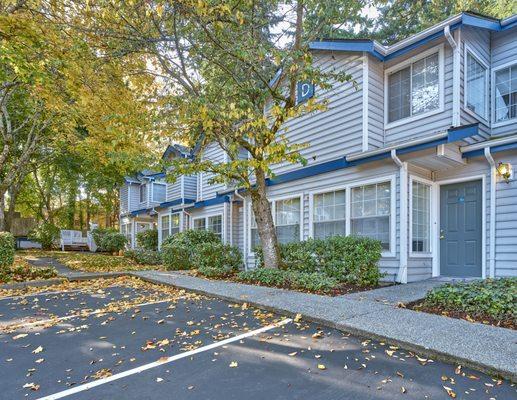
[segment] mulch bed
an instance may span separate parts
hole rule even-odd
[[[514,330],[517,330],[517,320],[510,318],[500,320],[487,315],[472,315],[462,311],[457,311],[445,310],[439,307],[435,307],[425,306],[422,301],[406,304],[406,308],[414,310],[453,318],[466,320],[470,322],[475,322],[493,326],[506,328]]]

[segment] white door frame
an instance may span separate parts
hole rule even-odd
[[[433,277],[440,276],[440,241],[439,237],[440,227],[440,198],[441,186],[449,184],[460,183],[481,180],[482,182],[482,257],[482,279],[486,279],[486,239],[487,235],[486,228],[486,215],[487,211],[486,204],[486,174],[481,174],[479,175],[436,181],[437,189],[439,190],[435,190],[436,201],[434,202],[437,224],[437,235],[435,235],[436,246],[435,246],[433,254],[433,270],[432,275]]]

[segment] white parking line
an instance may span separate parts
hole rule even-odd
[[[82,313],[80,312],[76,314],[60,317],[53,318],[25,323],[10,325],[4,325],[0,324],[0,329],[18,329],[25,328],[33,326],[44,325],[48,323],[58,322],[63,321],[69,320],[75,318],[85,318],[93,315],[107,313],[112,312],[100,309],[87,313]],[[173,301],[173,299],[168,299],[164,300],[150,302],[137,304],[128,306],[127,309],[130,309],[149,305],[163,303]]]
[[[81,385],[47,396],[37,399],[38,400],[54,400],[66,397],[113,381],[145,371],[171,362],[203,352],[237,341],[274,329],[292,322],[292,319],[288,318],[281,321],[252,331],[205,346],[169,357],[128,370],[114,375]]]

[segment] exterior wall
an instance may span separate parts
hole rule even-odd
[[[183,198],[190,199],[196,199],[197,195],[197,176],[195,175],[191,175],[187,176],[183,176]]]
[[[492,51],[491,67],[494,69],[506,64],[513,63],[517,63],[517,27],[503,32],[492,33],[491,41]],[[492,126],[492,136],[503,136],[517,132],[517,122],[515,119],[501,126]],[[493,79],[493,74],[491,74],[491,82]],[[490,93],[493,97],[493,92],[491,89]],[[494,121],[494,115],[492,115],[492,121]],[[493,103],[491,100],[491,104],[493,107]]]
[[[129,186],[126,182],[119,190],[119,199],[120,203],[119,210],[120,214],[124,214],[128,212],[129,212]]]
[[[303,144],[308,146],[299,152],[307,159],[309,165],[316,164],[342,157],[347,154],[362,151],[362,142],[363,60],[361,53],[348,54],[328,52],[314,52],[314,64],[320,67],[325,71],[343,71],[351,75],[357,85],[357,89],[352,82],[334,83],[331,89],[327,90],[315,87],[315,98],[319,101],[328,100],[327,110],[304,115],[290,120],[284,125],[286,138],[292,143]],[[285,163],[273,167],[274,173],[281,173],[299,168],[301,166]]]
[[[170,201],[178,199],[182,197],[181,194],[182,188],[181,177],[180,177],[173,183],[168,182],[167,184],[166,197],[166,201]]]
[[[480,135],[484,138],[490,137],[490,126],[489,119],[485,120],[466,108],[465,88],[466,72],[466,49],[470,50],[477,58],[489,68],[491,60],[490,37],[490,32],[482,29],[475,29],[471,27],[465,27],[461,29],[460,68],[460,120],[462,125],[475,123],[479,123],[479,127]],[[491,116],[490,95],[490,78],[489,76],[488,91],[488,115]]]
[[[225,184],[210,184],[209,181],[214,175],[210,173],[204,172],[199,174],[199,178],[200,180],[198,188],[198,200],[204,200],[216,197],[217,192],[225,189]],[[210,160],[217,163],[221,163],[225,161],[225,153],[220,147],[217,143],[210,143],[204,150],[202,157],[203,160]]]
[[[399,268],[399,243],[398,226],[400,218],[399,209],[399,184],[398,169],[392,161],[379,162],[357,167],[344,169],[311,177],[285,184],[270,187],[268,195],[270,199],[302,196],[302,225],[303,239],[306,240],[310,235],[309,221],[310,217],[310,195],[314,192],[318,192],[340,188],[348,185],[385,177],[388,181],[392,177],[395,181],[395,186],[391,189],[395,191],[395,210],[395,216],[392,220],[395,225],[396,238],[393,244],[393,256],[383,256],[380,263],[381,270],[387,274],[384,279],[388,281],[394,280]],[[247,199],[244,209],[244,214],[246,229],[244,229],[244,247],[240,249],[247,252],[244,255],[247,268],[255,268],[255,257],[249,250],[249,236],[250,200]]]
[[[367,143],[368,145],[366,150],[369,150],[382,147],[384,143],[384,72],[384,67],[382,62],[371,56],[368,56],[368,95],[366,99],[367,109],[367,130],[368,138]]]
[[[131,184],[129,189],[130,195],[130,210],[128,211],[133,211],[139,209],[139,185],[137,184]]]
[[[452,107],[453,77],[453,51],[443,38],[435,40],[408,53],[403,56],[398,57],[385,63],[385,70],[395,66],[434,47],[443,45],[444,69],[444,75],[443,79],[444,85],[444,106],[443,111],[414,120],[408,119],[408,122],[392,128],[385,127],[385,144],[404,141],[409,139],[420,138],[437,133],[446,131],[452,124]]]
[[[190,215],[189,220],[189,224],[188,228],[192,230],[193,224],[193,220],[201,217],[205,217],[219,214],[222,215],[223,225],[223,243],[229,243],[229,220],[228,213],[229,215],[228,207],[228,203],[224,203],[211,206],[200,208],[188,209],[187,211]]]

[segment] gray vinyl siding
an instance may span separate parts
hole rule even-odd
[[[496,260],[495,271],[496,277],[513,276],[517,276],[517,180],[514,179],[508,183],[501,181],[497,183],[496,202]],[[517,154],[505,153],[498,153],[495,158],[496,163],[500,161],[509,162],[515,166],[517,165]]]
[[[132,184],[130,190],[130,211],[132,211],[136,210],[140,208],[139,195],[139,189],[140,185],[136,184]]]
[[[293,144],[304,144],[308,146],[299,152],[307,159],[309,165],[316,164],[338,158],[350,153],[361,151],[362,145],[362,80],[363,62],[361,53],[346,54],[338,52],[314,52],[314,64],[318,66],[324,71],[345,72],[352,75],[355,85],[351,82],[333,82],[331,89],[326,90],[316,87],[315,96],[318,101],[328,101],[326,110],[313,112],[290,120],[284,125],[286,138]],[[273,167],[274,173],[280,173],[300,168],[300,165],[281,163]]]
[[[129,189],[128,184],[124,184],[119,190],[120,209],[119,210],[120,214],[124,214],[128,212],[129,212],[129,201],[128,197],[129,193]]]
[[[301,195],[303,200],[303,227],[301,227],[305,241],[309,236],[309,197],[310,193],[324,190],[334,187],[356,183],[371,179],[385,177],[388,179],[395,175],[396,177],[396,187],[394,188],[396,195],[396,215],[393,220],[396,227],[395,257],[383,257],[380,262],[380,269],[387,274],[383,279],[391,282],[395,279],[399,266],[398,256],[399,252],[399,244],[398,223],[400,217],[399,208],[399,186],[398,169],[393,163],[389,162],[379,162],[370,164],[368,169],[360,167],[348,168],[328,173],[307,178],[297,181],[276,186],[273,186],[268,189],[268,197],[272,199],[290,197],[297,197]],[[248,269],[255,267],[255,259],[253,254],[245,254]],[[245,214],[245,218],[249,218],[248,214],[249,210],[249,198],[246,203]],[[249,238],[249,228],[244,233],[244,239],[248,244]]]
[[[464,27],[461,31],[461,45],[460,57],[461,61],[460,66],[460,120],[462,125],[466,125],[475,123],[479,123],[479,130],[480,136],[473,139],[467,140],[467,142],[473,142],[485,139],[490,137],[490,127],[487,120],[467,111],[466,110],[465,87],[464,88],[466,69],[465,48],[466,46],[472,50],[475,57],[480,58],[485,65],[490,66],[491,53],[490,46],[490,35],[489,31],[479,29],[475,29],[471,27]],[[490,116],[490,98],[489,96],[488,108]],[[490,82],[488,86],[490,94]],[[489,80],[490,81],[490,73]]]
[[[196,199],[197,195],[197,176],[195,175],[191,175],[189,176],[184,176],[184,195],[183,197],[187,199]]]
[[[201,200],[204,200],[216,197],[217,192],[225,189],[225,184],[213,184],[209,183],[211,178],[213,177],[213,174],[208,172],[204,172],[200,175],[202,178],[200,185],[202,185],[201,192]],[[202,159],[205,160],[209,160],[215,163],[223,163],[225,160],[225,154],[224,152],[217,143],[211,143],[204,149]]]
[[[492,49],[492,69],[509,63],[513,61],[517,64],[517,28],[514,28],[507,31],[492,33],[492,39],[491,43]],[[517,119],[514,119],[512,123],[497,127],[492,127],[492,136],[505,136],[513,133],[517,133]],[[492,116],[492,117],[494,121],[494,116]]]
[[[427,46],[422,46],[410,52],[406,55],[399,57],[385,63],[385,69],[388,69],[406,60],[440,44],[444,44],[444,111],[430,116],[424,117],[414,121],[408,122],[405,124],[390,128],[385,130],[385,144],[389,144],[406,140],[420,138],[438,133],[443,132],[450,128],[452,123],[452,94],[453,56],[451,48],[443,39],[431,41]]]
[[[368,56],[369,75],[368,76],[368,150],[382,147],[384,143],[384,72],[383,63],[372,56]]]
[[[167,183],[166,200],[167,202],[175,200],[181,198],[181,178],[179,178],[173,183]]]

